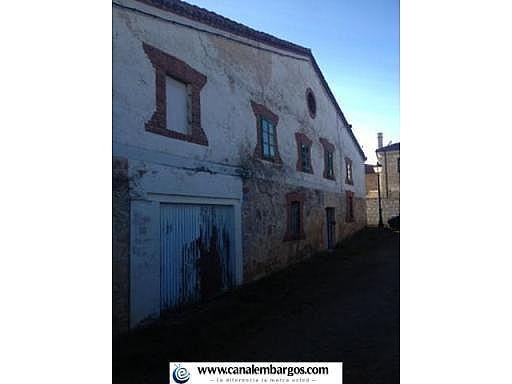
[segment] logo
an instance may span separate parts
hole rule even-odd
[[[190,378],[190,374],[187,369],[183,367],[182,368],[180,364],[177,364],[174,369],[172,375],[172,377],[175,383],[179,384],[183,384],[187,382]]]

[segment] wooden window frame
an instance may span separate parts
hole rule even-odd
[[[287,209],[287,227],[285,235],[283,241],[293,241],[305,239],[304,224],[304,197],[302,193],[295,192],[291,192],[286,195]],[[292,203],[300,203],[300,208],[299,221],[300,219],[299,228],[299,233],[292,233]]]
[[[175,139],[189,142],[201,145],[208,146],[208,140],[204,131],[201,126],[201,116],[200,93],[207,80],[206,76],[191,67],[183,61],[156,48],[146,43],[143,43],[143,49],[150,60],[155,70],[155,90],[156,108],[150,120],[146,122],[145,127],[146,131]],[[189,117],[189,131],[187,134],[168,129],[167,122],[166,77],[170,77],[187,85],[189,96],[189,109],[187,113]]]
[[[256,119],[257,141],[254,154],[256,158],[278,164],[283,164],[279,153],[278,137],[277,132],[277,126],[280,118],[269,109],[263,105],[255,102],[251,100],[251,106]],[[263,151],[262,119],[269,122],[273,125],[274,133],[274,157],[270,157],[264,156]]]
[[[313,170],[311,158],[312,142],[306,135],[302,133],[296,132],[295,134],[297,146],[297,157],[298,155],[296,166],[296,170],[301,172],[313,174]],[[303,155],[302,146],[304,145],[308,147],[307,155],[307,161],[309,165],[309,169],[304,169],[303,159]]]
[[[324,149],[324,168],[323,177],[330,180],[336,180],[334,165],[335,157],[335,146],[326,139],[324,138],[320,138],[320,141]],[[328,156],[329,153],[332,154],[332,165],[331,169],[332,171],[332,175],[329,171]]]

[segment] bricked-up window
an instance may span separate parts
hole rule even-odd
[[[188,86],[184,83],[167,76],[166,79],[166,113],[167,117],[166,122],[166,128],[169,130],[179,132],[187,135],[189,131],[189,97]]]
[[[261,104],[251,101],[251,105],[256,118],[257,140],[255,151],[255,157],[276,163],[282,163],[279,153],[277,131],[277,126],[279,119],[270,109]]]
[[[301,193],[294,193],[287,194],[287,231],[284,238],[284,241],[299,240],[305,238],[304,227],[304,220],[303,211],[304,199]]]
[[[147,131],[176,139],[207,146],[208,140],[204,131],[201,126],[200,92],[207,80],[206,76],[197,71],[181,60],[143,42],[143,49],[150,60],[155,70],[155,99],[156,105],[155,110],[150,120],[146,122],[145,127]]]
[[[331,144],[328,140],[324,138],[320,138],[320,141],[324,148],[324,171],[323,176],[328,179],[335,180],[334,165],[334,152],[335,148],[333,144]]]
[[[353,222],[354,220],[354,193],[351,191],[346,191],[346,222]]]
[[[312,142],[306,135],[297,132],[295,135],[296,136],[298,160],[296,166],[297,171],[309,173],[313,173],[311,162],[311,146]]]
[[[346,157],[345,159],[346,173],[346,178],[345,182],[348,184],[353,185],[353,172],[352,163],[351,159],[350,159]]]

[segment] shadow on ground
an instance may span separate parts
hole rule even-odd
[[[368,228],[355,235],[332,253],[324,253],[227,294],[221,296],[210,302],[190,307],[180,313],[170,313],[148,328],[138,330],[115,340],[113,344],[113,379],[115,384],[128,383],[168,383],[168,361],[344,361],[344,384],[399,383],[399,233],[386,230],[382,231]]]

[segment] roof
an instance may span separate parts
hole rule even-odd
[[[376,153],[382,152],[399,151],[400,151],[400,143],[398,142],[399,143],[394,143],[381,148],[376,149]]]
[[[365,164],[365,174],[373,174],[375,173],[374,166],[374,165],[369,164]]]
[[[366,157],[352,130],[352,126],[348,123],[321,71],[310,49],[253,29],[244,25],[205,9],[179,0],[136,0],[143,3],[148,4],[194,21],[199,22],[224,31],[278,48],[283,50],[301,55],[307,56],[310,60],[315,71],[319,77],[322,84],[328,96],[345,125],[361,156],[366,160]]]

